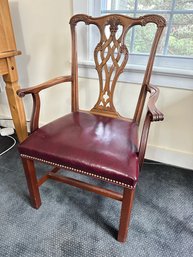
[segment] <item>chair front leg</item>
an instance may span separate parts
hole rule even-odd
[[[130,218],[133,201],[135,189],[132,189],[124,188],[122,204],[121,211],[120,222],[118,234],[118,241],[121,242],[125,242],[127,238],[129,222],[130,222]]]
[[[32,206],[37,209],[39,208],[41,204],[41,200],[40,196],[38,183],[36,175],[36,173],[34,165],[34,162],[35,161],[23,158],[22,159],[23,165],[27,182],[31,201],[32,202]]]

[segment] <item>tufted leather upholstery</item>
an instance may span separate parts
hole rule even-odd
[[[93,174],[97,174],[99,178],[107,178],[117,183],[121,182],[126,186],[135,187],[138,177],[137,137],[137,127],[135,123],[93,114],[81,112],[74,112],[56,120],[38,129],[27,138],[19,147],[19,152],[35,159],[51,162]]]

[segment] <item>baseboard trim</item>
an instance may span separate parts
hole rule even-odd
[[[9,119],[11,120],[7,120],[10,118],[4,117],[1,116],[0,119],[0,126],[3,127],[9,127],[14,128],[13,122],[11,118]]]
[[[152,145],[149,145],[148,144],[146,153],[145,158],[156,161],[171,165],[184,168],[193,170],[193,155],[192,153],[177,151],[173,149],[171,149],[163,148]]]
[[[15,126],[14,126],[12,118],[3,116],[0,116],[0,126],[3,127],[7,128],[11,128],[15,129]],[[30,132],[30,124],[27,120],[27,131]]]

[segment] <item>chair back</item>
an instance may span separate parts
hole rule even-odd
[[[70,21],[72,37],[72,77],[73,81],[72,86],[72,111],[78,111],[78,84],[77,80],[78,76],[77,59],[76,27],[77,23],[82,21],[87,25],[94,24],[98,28],[100,35],[100,40],[96,45],[94,52],[94,60],[99,79],[99,87],[100,87],[98,99],[91,112],[116,117],[121,117],[114,106],[113,97],[117,81],[120,75],[124,70],[129,58],[129,52],[126,43],[125,44],[127,34],[132,27],[138,25],[144,26],[149,23],[153,23],[157,25],[157,29],[153,40],[148,62],[147,63],[147,67],[145,72],[140,95],[134,117],[134,120],[139,123],[141,116],[152,71],[153,64],[159,40],[163,29],[165,25],[165,19],[158,15],[147,15],[137,18],[133,18],[126,16],[113,14],[95,18],[83,14],[79,14],[72,17]]]

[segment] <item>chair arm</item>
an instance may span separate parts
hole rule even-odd
[[[159,90],[157,87],[150,85],[148,86],[148,90],[150,93],[150,95],[147,106],[148,108],[145,118],[142,131],[140,142],[139,150],[138,154],[139,162],[139,166],[140,170],[141,170],[144,159],[147,143],[151,122],[156,121],[160,121],[164,119],[164,115],[156,108],[155,104],[158,98],[159,94]]]
[[[60,83],[73,81],[71,76],[61,76],[48,81],[39,85],[23,89],[16,90],[19,97],[23,97],[28,94],[31,94],[33,99],[33,109],[32,116],[30,124],[30,128],[31,132],[33,132],[38,129],[39,125],[40,104],[40,98],[39,93],[40,91],[48,88]]]
[[[72,81],[72,77],[70,76],[63,76],[55,78],[43,83],[36,86],[31,87],[22,89],[20,89],[17,91],[17,95],[20,97],[23,97],[28,94],[38,94],[40,91],[53,86],[57,84],[65,82],[69,82]]]
[[[164,119],[164,115],[156,108],[155,104],[159,96],[159,89],[157,87],[150,85],[148,86],[148,90],[150,93],[150,95],[147,106],[148,108],[148,110],[151,116],[151,121],[160,121]]]

